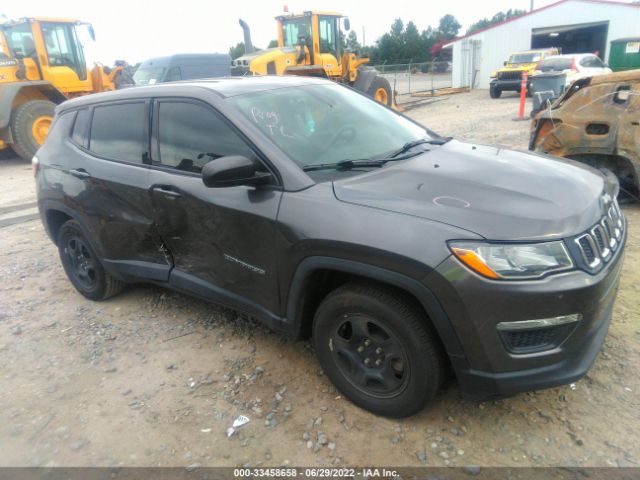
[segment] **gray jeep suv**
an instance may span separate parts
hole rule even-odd
[[[478,399],[569,383],[584,375],[594,360],[607,333],[620,274],[626,234],[625,221],[615,201],[619,189],[615,177],[570,161],[459,141],[440,136],[351,89],[321,79],[258,77],[185,82],[130,89],[74,99],[59,106],[47,141],[34,158],[40,214],[70,280],[82,295],[100,301],[120,291],[126,282],[149,282],[248,312],[272,328],[298,338],[311,338],[320,364],[337,388],[355,403],[377,414],[399,417],[414,414],[435,397],[448,373],[453,371],[463,396]]]

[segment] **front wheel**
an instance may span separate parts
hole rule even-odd
[[[440,387],[445,374],[445,362],[441,347],[423,312],[405,295],[392,289],[368,283],[349,283],[335,290],[324,299],[315,315],[313,329],[313,342],[317,357],[323,369],[338,389],[354,403],[376,414],[399,418],[415,414],[434,398]]]
[[[392,106],[393,98],[391,86],[388,80],[381,76],[376,76],[373,80],[367,92],[368,95],[378,102],[390,107]]]
[[[491,84],[489,93],[491,98],[494,99],[500,98],[502,91],[498,88],[495,86],[492,85]]]
[[[24,159],[31,160],[40,146],[44,143],[53,120],[55,105],[53,102],[45,100],[32,100],[24,103],[15,108],[11,116],[11,130],[13,138],[12,148],[17,155]]]

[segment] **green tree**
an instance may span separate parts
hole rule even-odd
[[[352,51],[356,51],[361,49],[362,48],[358,40],[356,32],[352,30],[349,34],[346,41],[346,48],[350,49]]]
[[[230,47],[229,52],[229,54],[233,60],[234,60],[244,55],[245,51],[245,47],[244,42],[240,42],[234,46]]]
[[[395,19],[388,32],[384,34],[375,42],[375,46],[370,46],[363,49],[363,54],[368,56],[373,64],[391,63],[406,63],[410,61],[427,61],[432,59],[432,50],[434,46],[443,45],[456,36],[461,28],[460,23],[449,13],[440,19],[437,29],[429,25],[425,30],[420,31],[414,22],[410,21],[405,24],[400,18]],[[435,49],[436,54],[440,55],[441,47]]]
[[[341,48],[343,51],[346,47],[347,49],[347,38],[342,30],[339,30],[339,36],[338,41]]]
[[[402,36],[404,29],[404,25],[403,21],[399,18],[396,18],[394,22],[391,27],[390,35],[394,38],[399,40]]]
[[[278,47],[278,42],[275,38],[274,40],[271,40],[267,48],[274,48]]]
[[[446,14],[440,19],[438,28],[438,32],[440,40],[447,39],[451,39],[456,37],[462,25],[456,20],[454,16],[450,14]]]
[[[411,20],[407,24],[403,33],[402,42],[402,57],[405,59],[412,59],[425,58],[426,54],[418,28]]]
[[[491,26],[522,15],[527,12],[525,10],[515,9],[510,9],[505,12],[499,12],[495,14],[491,19],[484,18],[474,23],[467,29],[466,34],[469,34],[474,32]]]

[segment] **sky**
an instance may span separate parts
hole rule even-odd
[[[394,19],[400,17],[405,23],[411,20],[422,30],[430,25],[437,26],[439,19],[447,13],[454,15],[462,25],[461,33],[465,32],[467,27],[479,19],[510,8],[529,10],[530,0],[456,0],[440,1],[418,0],[368,0],[241,0],[221,1],[217,0],[141,1],[110,0],[106,2],[79,0],[1,0],[0,13],[12,18],[43,16],[73,18],[92,23],[96,34],[96,42],[84,41],[88,59],[110,65],[117,59],[123,59],[133,64],[151,57],[180,53],[228,52],[229,47],[243,40],[242,31],[237,22],[240,17],[250,25],[254,45],[265,48],[271,40],[277,38],[275,16],[282,14],[286,4],[292,13],[310,10],[337,11],[349,17],[352,28],[361,42],[364,28],[366,44],[373,44],[377,38],[388,31]],[[554,2],[556,0],[534,0],[535,9]]]

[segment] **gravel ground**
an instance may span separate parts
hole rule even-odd
[[[455,382],[450,383],[432,406],[412,418],[399,421],[375,417],[342,399],[322,373],[308,343],[287,341],[240,314],[152,286],[136,285],[109,301],[98,303],[87,301],[73,290],[60,265],[57,254],[38,220],[11,222],[6,220],[25,215],[35,198],[30,166],[4,155],[0,167],[0,466],[193,466],[360,465],[415,466],[470,465],[493,466],[636,466],[640,465],[639,400],[640,335],[638,297],[640,286],[640,207],[627,205],[624,209],[629,221],[629,238],[622,281],[611,330],[602,351],[588,375],[576,384],[484,403],[470,403],[459,399]],[[525,150],[528,137],[528,123],[511,121],[518,109],[515,95],[492,101],[485,91],[451,96],[407,113],[440,133],[486,143],[498,143]],[[240,413],[251,420],[229,439],[224,432]],[[5,208],[14,205],[28,205],[18,210]]]

